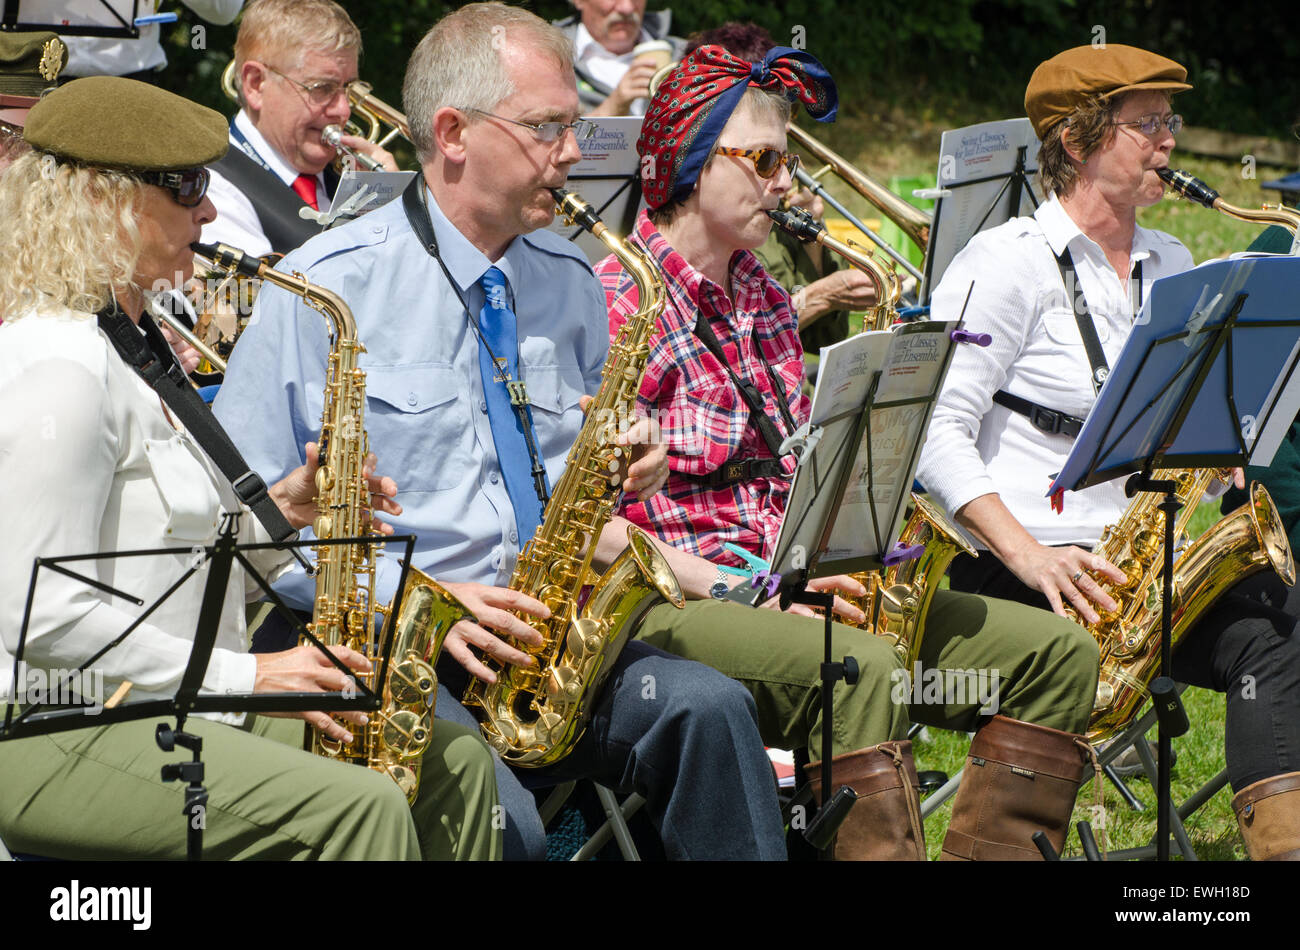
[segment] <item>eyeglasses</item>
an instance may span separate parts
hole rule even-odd
[[[1136,120],[1127,122],[1115,122],[1114,125],[1121,126],[1134,127],[1147,136],[1153,136],[1159,133],[1162,127],[1168,128],[1170,134],[1177,135],[1183,126],[1183,116],[1175,114],[1164,116],[1152,113],[1140,117]]]
[[[181,171],[143,173],[138,176],[143,182],[161,187],[169,191],[176,202],[183,207],[191,208],[199,205],[203,199],[209,184],[210,176],[207,168],[195,168]]]
[[[268,70],[300,88],[304,93],[310,105],[316,108],[323,108],[335,102],[340,94],[345,94],[353,82],[340,82],[336,80],[324,80],[308,84],[296,80],[271,66],[267,65]]]
[[[717,154],[748,158],[754,165],[756,173],[762,178],[767,179],[773,177],[783,163],[793,178],[800,165],[799,155],[792,152],[783,152],[770,146],[756,150],[725,147],[716,147]]]
[[[589,120],[579,119],[572,123],[548,122],[534,124],[512,119],[472,107],[460,111],[476,113],[530,129],[541,142],[553,143],[559,140],[566,130],[572,130],[577,141],[581,142],[590,138],[596,130],[596,123]]]

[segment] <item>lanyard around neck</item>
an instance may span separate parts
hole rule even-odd
[[[407,219],[426,252],[438,263],[447,281],[462,305],[469,327],[487,354],[494,368],[494,380],[505,386],[512,409],[520,424],[530,461],[530,470],[537,496],[545,508],[549,500],[549,490],[544,463],[537,445],[530,412],[526,385],[523,380],[512,380],[508,371],[508,361],[497,357],[489,345],[470,309],[468,302],[441,255],[427,206],[423,179],[417,175],[403,193],[402,202]]]

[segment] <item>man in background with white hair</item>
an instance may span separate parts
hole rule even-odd
[[[652,59],[637,55],[635,51],[640,44],[656,40],[669,44],[673,61],[682,58],[685,40],[669,35],[671,10],[646,13],[646,0],[572,0],[576,14],[555,24],[565,33],[574,46],[574,69],[585,116],[644,115],[649,95],[649,83],[660,64]]]

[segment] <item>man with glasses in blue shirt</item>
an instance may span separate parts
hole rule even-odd
[[[331,125],[343,126],[351,113],[345,87],[358,78],[358,59],[361,49],[361,34],[342,7],[330,0],[254,0],[244,13],[235,45],[235,83],[241,107],[231,125],[229,154],[215,165],[210,195],[218,211],[218,219],[204,228],[203,241],[227,243],[255,256],[287,252],[320,231],[319,224],[299,217],[299,208],[327,211],[338,180],[330,167],[337,150],[322,141],[322,130]],[[343,143],[381,163],[385,170],[398,171],[391,154],[361,137],[343,136]]]
[[[491,682],[496,676],[482,661],[531,666],[521,646],[541,639],[519,616],[546,616],[545,606],[507,587],[517,558],[542,518],[533,461],[554,487],[582,422],[581,396],[597,391],[608,347],[608,321],[602,289],[577,247],[542,229],[553,218],[552,188],[563,187],[584,133],[567,42],[554,28],[522,9],[495,3],[466,6],[440,21],[419,44],[408,67],[403,96],[423,174],[401,198],[312,240],[281,264],[340,294],[351,306],[364,345],[369,443],[398,482],[403,513],[392,521],[395,532],[418,535],[414,564],[442,582],[478,619],[459,623],[444,641],[437,715],[465,723],[474,721],[456,700],[470,676]],[[669,858],[770,859],[786,855],[771,770],[759,739],[754,702],[740,685],[715,671],[633,641],[623,650],[602,690],[592,698],[591,725],[566,758],[525,778],[544,785],[583,777],[644,796]],[[253,469],[265,473],[298,466],[298,434],[319,431],[328,346],[325,323],[293,296],[269,286],[261,291],[246,337],[234,354],[216,406]],[[499,760],[497,770],[507,857],[541,857],[544,837],[532,795]],[[634,453],[623,490],[644,500],[667,476],[665,452],[653,443]],[[595,541],[594,564],[605,568],[626,544],[626,527],[615,518]],[[310,608],[315,585],[299,572],[278,585],[294,606]],[[527,406],[516,415],[495,368],[498,360],[527,388]],[[399,565],[388,557],[379,562],[376,596],[387,602],[395,591]]]

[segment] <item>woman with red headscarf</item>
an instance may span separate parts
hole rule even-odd
[[[769,236],[768,214],[789,187],[797,158],[786,151],[786,122],[797,99],[815,119],[832,120],[837,104],[834,83],[819,62],[806,52],[777,48],[754,64],[708,44],[692,52],[660,86],[646,115],[639,143],[647,205],[631,238],[660,266],[667,296],[638,400],[638,414],[656,417],[669,450],[670,480],[653,500],[625,504],[621,513],[670,544],[723,566],[743,563],[728,545],[769,560],[784,515],[794,461],[780,451],[781,442],[809,418],[810,402],[801,392],[802,351],[789,298],[751,253]],[[957,808],[984,817],[976,824],[955,820],[944,851],[967,857],[1038,857],[1029,836],[1041,826],[1060,848],[1084,762],[1074,736],[1085,724],[1096,684],[1097,650],[1077,625],[1020,606],[939,590],[931,606],[921,663],[930,671],[995,670],[997,697],[920,695],[885,640],[836,624],[835,655],[854,654],[862,667],[859,683],[836,689],[833,781],[850,785],[861,795],[840,832],[836,856],[896,857],[924,855],[909,742],[900,741],[911,720],[972,731],[984,713],[1003,711],[984,740],[991,753],[990,780],[965,783]],[[744,683],[757,699],[761,734],[769,744],[797,748],[821,732],[819,667],[825,642],[822,623],[758,610],[742,623],[720,607],[714,628],[657,625],[652,613],[638,635],[659,647],[714,666]],[[598,265],[615,334],[638,305],[637,288],[613,256]],[[1036,778],[1032,796],[1005,785],[1004,763]],[[822,578],[809,585],[862,595],[855,580]],[[738,579],[718,570],[715,597]],[[1017,737],[1014,750],[995,747],[998,732]]]

